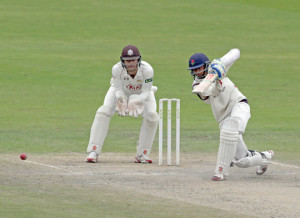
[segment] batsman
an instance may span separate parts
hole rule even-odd
[[[91,129],[89,143],[87,148],[88,156],[86,159],[87,162],[95,163],[98,159],[108,132],[110,121],[116,111],[121,117],[130,116],[136,118],[141,115],[143,119],[137,144],[137,150],[135,160],[136,163],[152,163],[152,160],[148,157],[151,149],[156,132],[159,117],[156,111],[156,102],[154,94],[158,87],[153,86],[153,78],[154,74],[153,69],[149,63],[141,60],[141,56],[138,48],[133,45],[128,45],[123,48],[119,62],[112,67],[112,77],[110,83],[110,87],[105,97],[103,105],[97,110]]]
[[[213,181],[220,181],[225,180],[227,176],[228,178],[230,166],[235,166],[245,168],[253,166],[257,166],[256,174],[261,175],[265,173],[274,155],[272,150],[260,152],[248,149],[243,139],[243,134],[245,131],[248,121],[251,117],[249,104],[247,99],[227,76],[229,70],[236,60],[240,58],[240,50],[236,48],[229,51],[229,52],[219,59],[215,59],[211,62],[205,54],[201,53],[197,53],[191,56],[189,60],[189,69],[194,79],[192,86],[193,88],[193,93],[195,94],[204,102],[211,105],[212,111],[215,118],[219,124],[220,134],[220,140],[215,174],[212,178]]]

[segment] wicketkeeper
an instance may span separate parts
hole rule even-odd
[[[141,115],[143,119],[142,125],[140,131],[135,160],[136,163],[152,163],[152,160],[148,156],[150,152],[156,132],[157,126],[159,119],[156,109],[156,102],[154,94],[158,87],[153,86],[153,77],[154,73],[150,64],[141,60],[141,56],[137,46],[129,45],[123,48],[120,59],[122,60],[112,67],[112,78],[110,82],[111,85],[105,97],[103,105],[98,109],[93,123],[91,129],[90,138],[87,150],[89,154],[86,161],[94,163],[97,162],[98,156],[101,152],[108,130],[110,121],[116,110],[120,116],[133,116],[136,118]]]
[[[201,53],[197,53],[191,56],[189,60],[189,69],[194,79],[192,86],[193,88],[193,93],[195,94],[204,102],[211,105],[212,111],[215,118],[219,124],[220,132],[220,141],[215,174],[212,178],[213,181],[218,181],[225,180],[229,173],[230,166],[236,165],[234,166],[245,168],[253,166],[258,166],[256,171],[257,175],[262,175],[267,169],[270,162],[274,155],[273,150],[260,152],[248,150],[242,136],[245,131],[248,121],[251,117],[250,112],[250,107],[247,99],[226,75],[228,71],[233,64],[240,56],[240,50],[235,48],[231,50],[221,58],[215,59],[211,62],[205,54]],[[214,78],[212,74],[217,74],[216,79],[207,87],[203,90],[199,87],[203,86],[210,78]],[[205,80],[205,82],[200,86],[199,85]],[[202,90],[200,92],[196,90]]]

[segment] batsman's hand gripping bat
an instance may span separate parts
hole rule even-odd
[[[240,58],[240,50],[236,48],[234,48],[229,51],[229,52],[219,59],[217,59],[213,60],[208,70],[208,74],[201,83],[197,86],[196,86],[192,92],[195,94],[200,94],[206,91],[210,86],[217,78],[222,79],[222,77],[225,77],[228,71],[235,61]],[[213,70],[217,71],[218,72],[213,72]]]
[[[218,75],[216,74],[208,74],[198,86],[196,86],[192,92],[192,93],[196,94],[200,94],[206,91],[210,86],[218,77]]]
[[[208,69],[208,74],[204,79],[193,91],[193,93],[198,94],[203,94],[217,78],[220,79],[224,78],[225,77],[227,72],[226,72],[224,63],[219,59],[214,59],[211,63]]]

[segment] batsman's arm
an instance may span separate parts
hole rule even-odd
[[[232,49],[222,57],[219,59],[224,63],[226,72],[228,72],[228,71],[235,61],[239,59],[240,57],[240,50],[236,48]]]
[[[193,93],[198,95],[197,96],[203,101],[206,102],[206,100],[209,100],[209,96],[205,96],[200,93]],[[195,80],[194,81],[192,85],[193,90],[194,89],[199,85],[201,81],[200,82]]]
[[[205,78],[193,91],[194,94],[199,94],[204,95],[209,94],[209,90],[208,90],[216,79],[221,79],[226,76],[226,74],[235,61],[240,58],[240,50],[236,48],[232,49],[222,57],[221,56],[220,60],[218,64],[218,59],[216,59],[212,62],[210,67],[209,69],[209,73]],[[213,74],[210,72],[211,70],[218,71]],[[213,66],[215,61],[216,66]],[[224,69],[224,65],[225,67],[225,72]]]
[[[216,74],[208,74],[203,80],[200,84],[193,89],[192,93],[197,94],[199,94],[203,95],[203,94],[211,85],[218,77],[218,75]]]

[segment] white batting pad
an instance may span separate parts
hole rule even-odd
[[[273,152],[272,154],[268,152],[270,151],[261,152],[264,154],[264,158],[260,152],[253,151],[252,154],[249,152],[248,156],[243,158],[239,160],[234,162],[235,165],[242,168],[246,168],[254,166],[266,166],[271,163],[271,160],[274,154],[273,150],[269,152]]]
[[[255,155],[250,157],[248,156],[239,160],[234,162],[234,164],[238,167],[243,168],[247,168],[253,166],[257,166],[261,164],[263,160],[261,154],[259,152],[255,152]]]
[[[217,160],[216,171],[215,169],[216,174],[222,174],[222,173],[227,176],[229,175],[229,171],[230,165],[234,157],[236,151],[238,136],[238,121],[235,119],[228,119],[224,121],[221,131],[220,136],[220,142]]]
[[[88,153],[94,150],[98,155],[101,153],[102,147],[107,134],[111,117],[109,117],[101,113],[96,113],[96,115],[91,129],[89,145],[88,144],[87,151]]]
[[[141,155],[145,149],[146,150],[148,151],[147,154],[149,155],[155,136],[159,119],[158,115],[155,111],[155,113],[147,113],[144,118],[143,121],[140,131],[139,139],[137,147],[137,155]]]

